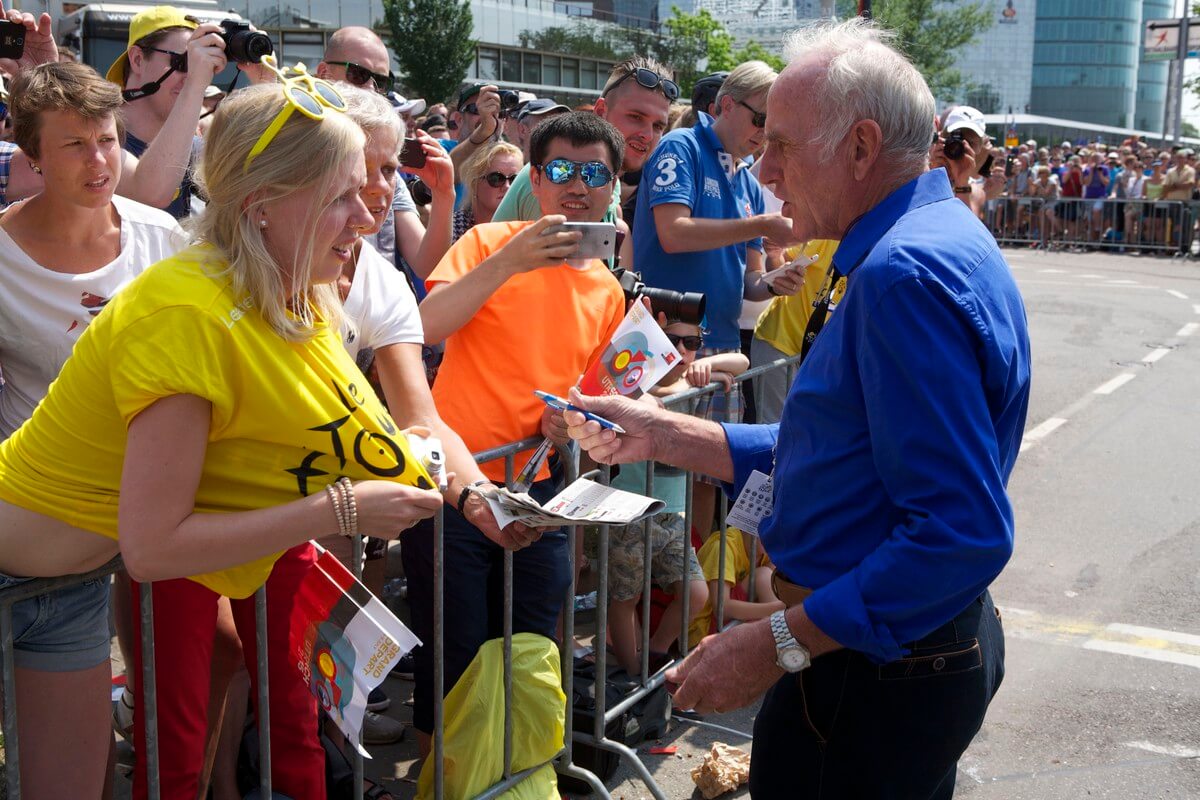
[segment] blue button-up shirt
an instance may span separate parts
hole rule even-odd
[[[831,638],[882,663],[904,656],[906,647],[957,615],[985,590],[1011,556],[1015,524],[1005,486],[1017,456],[1027,413],[1031,363],[1026,317],[1021,295],[992,236],[953,194],[944,169],[927,173],[898,189],[850,227],[833,259],[848,279],[846,292],[797,374],[779,426],[725,425],[739,491],[752,470],[775,471],[773,512],[760,527],[762,542],[778,568],[793,582],[816,589],[804,604],[809,618]]]

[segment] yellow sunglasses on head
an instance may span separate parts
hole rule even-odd
[[[327,109],[344,112],[347,108],[345,101],[331,83],[310,75],[302,62],[289,69],[295,74],[289,76],[278,68],[274,55],[263,56],[260,62],[274,73],[281,81],[286,104],[259,138],[245,160],[244,171],[248,170],[252,161],[267,148],[294,112],[298,111],[313,120],[319,120],[324,117]]]

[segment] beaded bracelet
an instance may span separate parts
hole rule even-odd
[[[343,508],[342,495],[337,484],[331,484],[324,487],[330,499],[338,522],[339,533],[344,536],[347,535],[347,522]]]
[[[347,530],[344,535],[348,536],[354,536],[358,535],[358,525],[357,506],[352,483],[348,477],[343,477],[339,479],[338,484],[343,494],[343,498],[346,502],[347,510]]]

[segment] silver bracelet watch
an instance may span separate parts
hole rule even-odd
[[[773,613],[770,617],[771,630],[775,640],[777,653],[776,663],[782,669],[790,673],[798,673],[811,665],[811,658],[808,649],[798,642],[792,634],[786,620],[785,611],[781,610]]]

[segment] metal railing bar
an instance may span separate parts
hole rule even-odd
[[[267,603],[266,587],[265,582],[255,591],[255,607],[258,685],[258,709],[257,724],[259,735],[260,775],[260,790],[264,800],[272,797],[272,772],[268,666],[269,660],[268,648]]]
[[[142,664],[141,687],[141,704],[143,717],[148,794],[149,800],[159,800],[161,794],[158,740],[158,729],[156,682],[153,604],[153,583],[142,583],[139,590],[139,610],[141,623]]]

